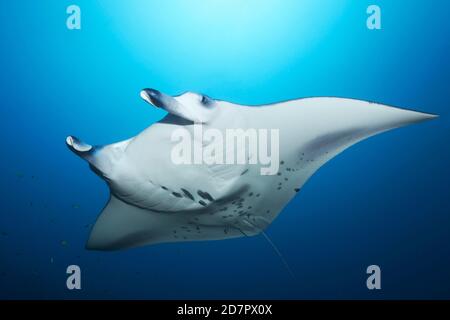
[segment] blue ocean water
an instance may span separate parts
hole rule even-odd
[[[267,298],[365,298],[369,299],[450,298],[450,246],[449,141],[450,25],[448,16],[450,2],[417,0],[302,0],[121,1],[117,0],[29,1],[3,1],[0,12],[1,56],[0,117],[1,121],[0,282],[0,298],[66,299]],[[146,87],[156,88],[169,94],[177,94],[187,90],[201,92],[215,98],[246,104],[259,104],[307,96],[341,96],[375,101],[441,115],[437,120],[389,132],[357,144],[328,163],[314,175],[267,231],[295,273],[294,281],[263,236],[230,240],[156,245],[119,252],[91,252],[84,249],[90,228],[108,198],[107,186],[65,147],[65,136],[73,134],[92,144],[106,144],[131,137],[164,116],[164,112],[151,107],[139,98],[139,90]],[[66,266],[78,264],[82,271],[82,290],[69,291],[66,287]],[[366,286],[366,267],[372,264],[380,265],[382,272],[382,289],[369,291]],[[366,7],[376,3],[382,11],[382,30],[369,30],[366,26]],[[66,9],[71,3],[81,7],[81,30],[68,30]]]

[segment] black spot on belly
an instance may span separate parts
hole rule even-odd
[[[164,186],[161,186],[162,189],[167,190],[168,190],[168,188]]]
[[[184,194],[184,195],[192,200],[194,200],[194,198],[192,194],[190,192],[183,188],[181,188],[181,190]]]
[[[248,196],[250,197],[253,196],[253,192],[250,192]]]
[[[248,171],[248,169],[246,169],[240,174],[241,176],[247,173]]]
[[[295,188],[294,190],[295,192],[299,192],[300,190],[300,188]]]
[[[173,195],[176,197],[180,198],[183,196],[181,194],[176,192],[172,192],[172,196]]]
[[[204,192],[200,190],[199,191],[198,189],[197,194],[204,199],[208,200],[209,201],[214,201],[214,199],[208,192]]]
[[[280,161],[280,165],[283,165],[284,163],[284,161]]]

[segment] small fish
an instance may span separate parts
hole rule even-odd
[[[68,244],[69,243],[65,240],[62,240],[61,243],[62,246],[67,246]]]

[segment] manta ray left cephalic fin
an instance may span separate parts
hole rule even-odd
[[[140,93],[141,98],[148,103],[164,110],[171,114],[195,123],[207,123],[212,120],[215,115],[217,115],[217,107],[214,100],[204,95],[188,92],[175,97],[170,96],[153,89],[143,89]]]

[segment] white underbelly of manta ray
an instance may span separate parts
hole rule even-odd
[[[326,162],[353,144],[376,134],[398,127],[431,119],[437,116],[353,99],[323,97],[300,99],[255,107],[239,105],[190,92],[173,97],[152,89],[144,89],[141,93],[142,99],[169,112],[165,118],[149,127],[138,135],[128,140],[105,146],[95,147],[86,144],[71,136],[65,140],[72,151],[89,162],[92,169],[108,183],[111,194],[109,202],[103,210],[92,230],[87,245],[87,249],[102,250],[114,250],[165,242],[225,239],[259,234],[274,220],[283,208],[296,194],[311,175]],[[278,130],[276,171],[268,175],[261,175],[263,165],[259,163],[223,163],[180,164],[173,161],[173,150],[177,143],[173,138],[173,133],[180,128],[191,133],[199,122],[205,130],[213,129],[221,134],[230,129],[247,131]],[[224,153],[232,152],[225,147]]]

